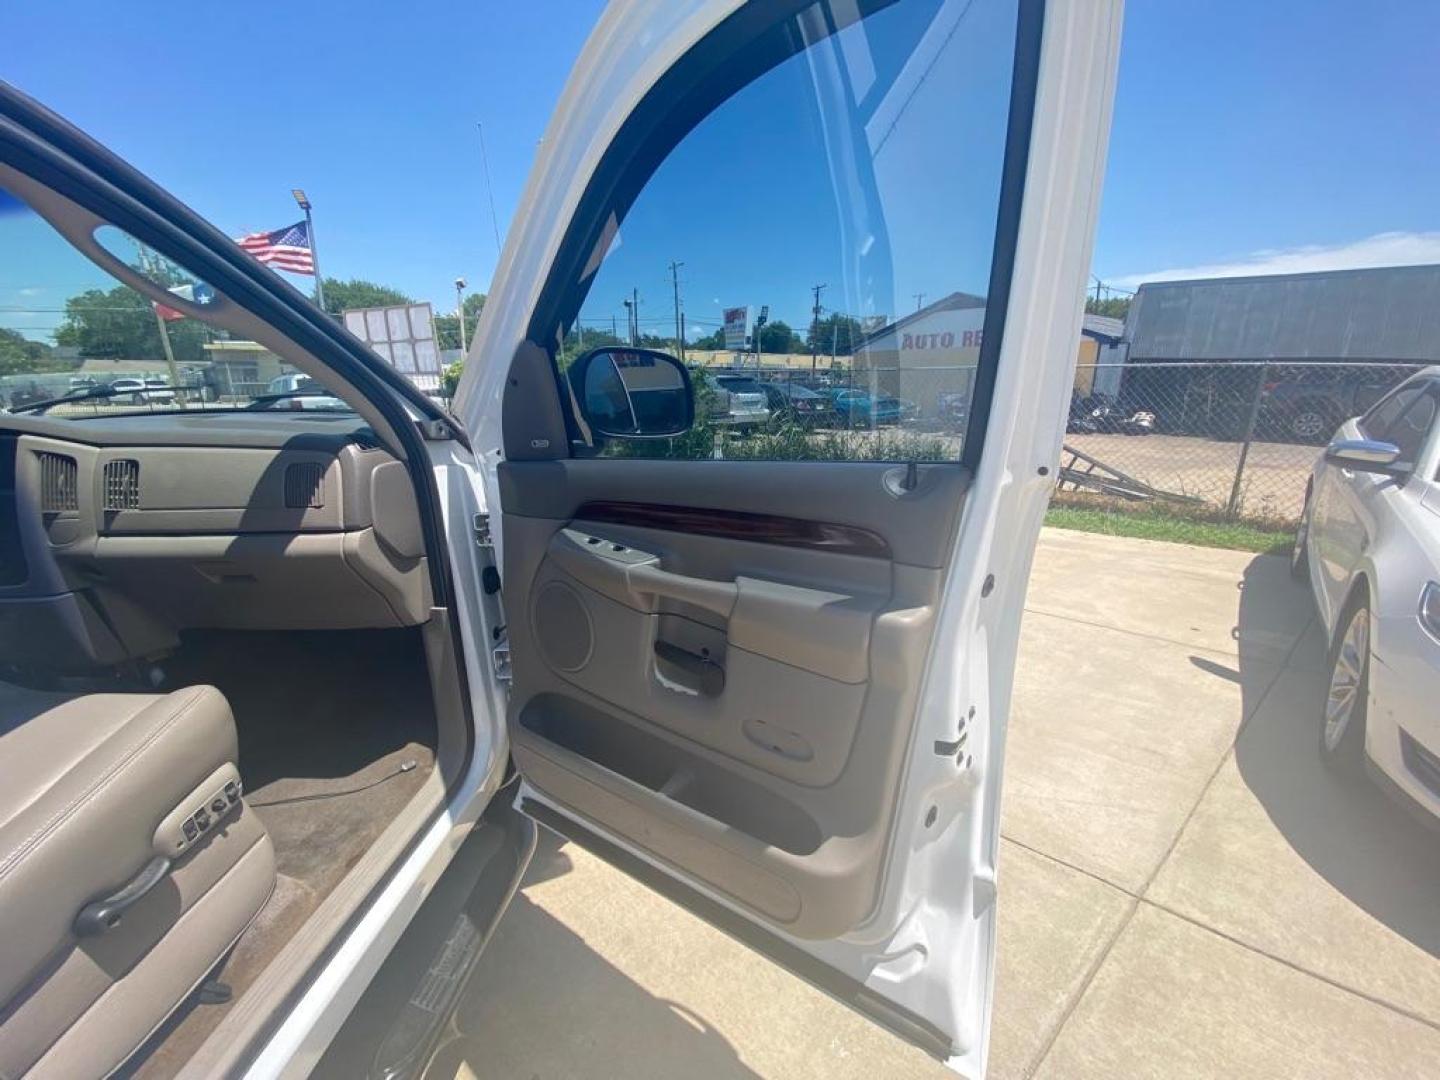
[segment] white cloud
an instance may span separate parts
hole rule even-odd
[[[1132,289],[1145,282],[1282,274],[1406,265],[1440,263],[1440,232],[1396,232],[1382,233],[1340,245],[1310,245],[1287,249],[1260,250],[1233,261],[1167,269],[1106,279],[1105,283]]]

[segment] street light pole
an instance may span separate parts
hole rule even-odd
[[[292,189],[292,195],[305,214],[306,236],[309,244],[315,280],[315,297],[317,305],[324,311],[325,305],[323,289],[323,279],[318,258],[318,253],[312,215],[312,205],[302,189]]]
[[[467,351],[465,318],[463,293],[467,283],[465,278],[457,277],[454,282],[457,296],[457,312],[459,324],[460,348],[462,355],[462,360]]]

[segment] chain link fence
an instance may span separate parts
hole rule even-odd
[[[1299,519],[1306,480],[1320,448],[1346,419],[1358,415],[1424,365],[1387,363],[1135,362],[1079,365],[1075,376],[1056,488],[1067,500],[1160,505],[1178,514],[1244,519],[1284,528]],[[816,365],[709,366],[721,387],[737,390],[764,388],[770,411],[765,425],[719,423],[711,456],[741,458],[786,457],[957,460],[963,443],[974,379],[974,366],[880,367],[819,358]],[[775,440],[772,433],[788,424],[786,439]]]
[[[1294,524],[1301,511],[1306,480],[1320,448],[1346,419],[1363,413],[1384,394],[1423,366],[1414,364],[1342,363],[1157,362],[1079,366],[1068,419],[1057,490],[1114,499],[1159,501],[1182,512],[1187,508],[1282,525]]]

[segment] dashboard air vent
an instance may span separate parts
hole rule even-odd
[[[140,463],[132,459],[117,459],[106,462],[103,469],[103,505],[105,510],[114,511],[140,509]]]
[[[319,508],[324,506],[324,492],[325,465],[317,462],[301,462],[288,465],[284,473],[285,507],[294,509]]]
[[[77,461],[66,455],[42,451],[39,455],[40,463],[40,497],[42,513],[59,513],[78,510]]]

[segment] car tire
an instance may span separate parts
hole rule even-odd
[[[1311,493],[1307,491],[1302,508],[1302,512],[1296,527],[1296,534],[1290,558],[1290,574],[1293,580],[1309,584],[1310,580],[1308,554],[1308,534],[1310,526],[1311,506]]]
[[[1363,764],[1368,698],[1368,678],[1370,667],[1370,612],[1366,593],[1361,588],[1343,608],[1329,654],[1329,680],[1319,733],[1319,747],[1322,760],[1327,767],[1338,774],[1353,776],[1360,774]]]
[[[1297,406],[1288,419],[1287,430],[1289,436],[1296,441],[1306,444],[1320,444],[1326,442],[1336,426],[1328,409],[1313,402],[1303,402]]]

